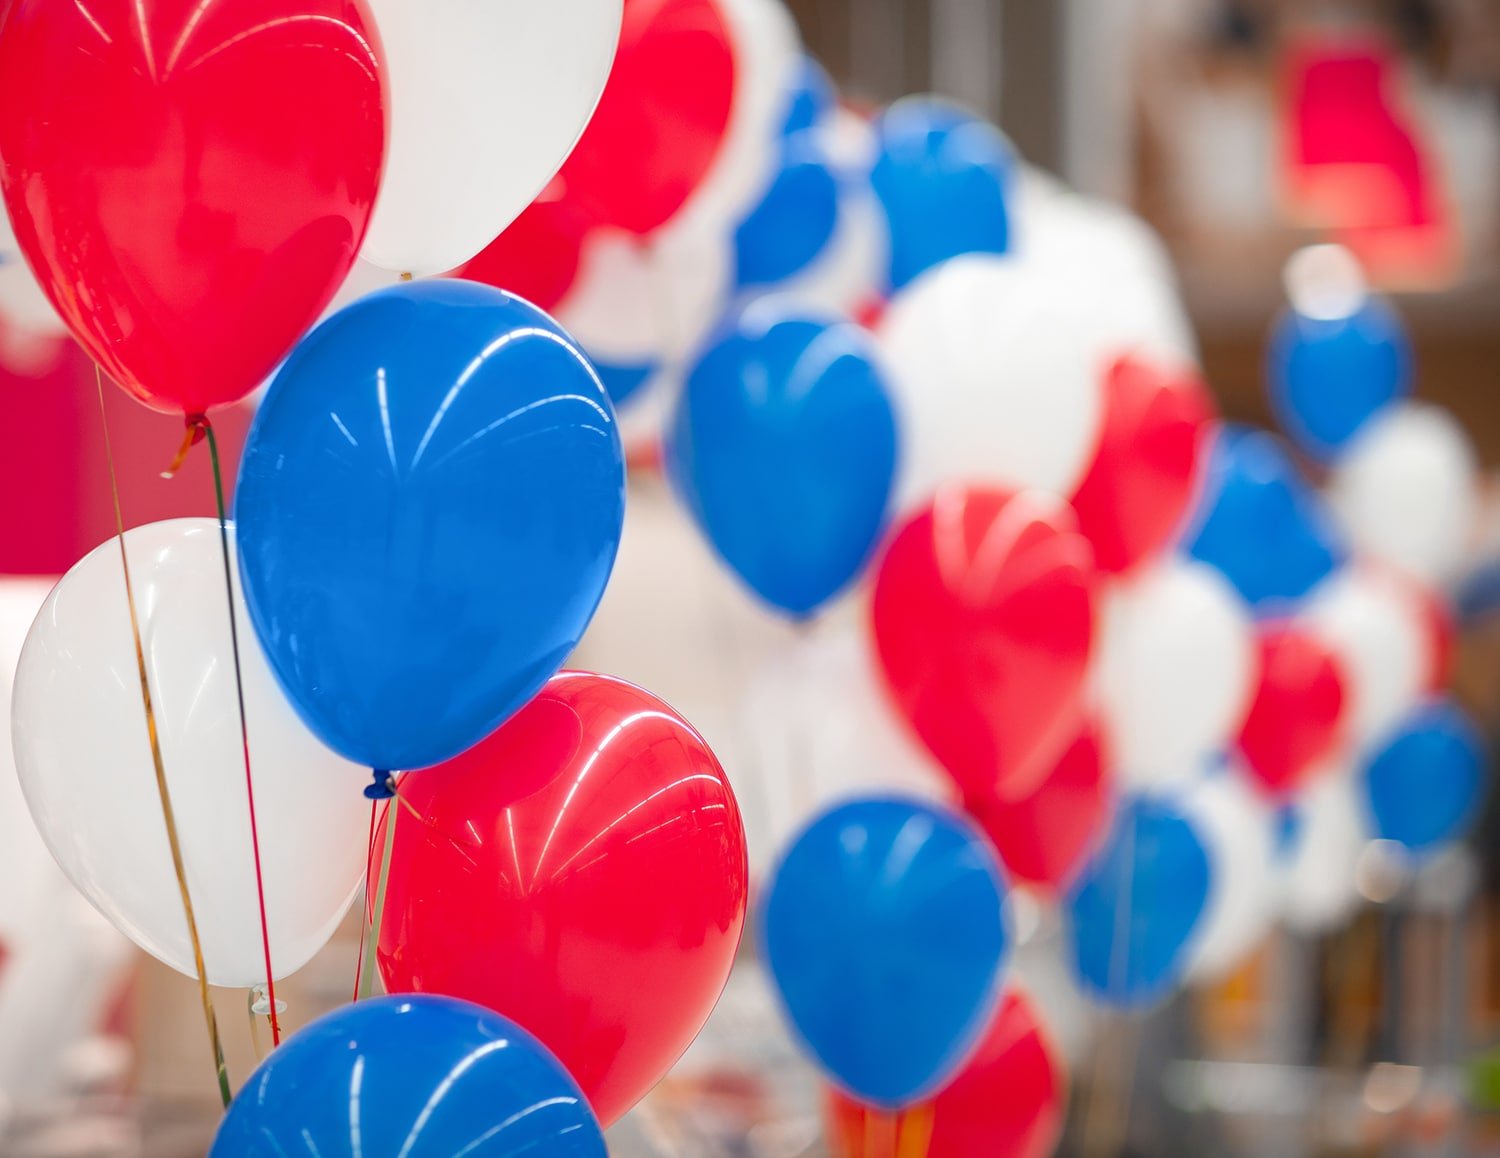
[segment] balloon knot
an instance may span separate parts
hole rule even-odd
[[[209,422],[203,413],[185,415],[185,432],[183,440],[169,466],[162,473],[163,479],[172,479],[180,471],[191,449],[205,438]]]
[[[395,796],[394,779],[390,772],[381,770],[374,770],[372,773],[374,782],[364,788],[363,795],[368,799],[374,801],[391,799]]]

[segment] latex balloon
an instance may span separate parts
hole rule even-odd
[[[301,342],[270,388],[247,440],[236,499],[247,602],[272,666],[306,721],[336,751],[378,770],[421,768],[452,756],[481,739],[535,693],[572,651],[598,604],[616,552],[623,518],[623,458],[612,412],[596,375],[571,338],[542,312],[498,290],[464,281],[406,284],[363,298]]]
[[[367,226],[385,159],[384,67],[372,22],[362,0],[221,0],[210,8],[169,0],[93,0],[88,5],[10,4],[0,31],[0,143],[5,198],[21,248],[52,304],[102,369],[139,399],[160,410],[193,414],[237,400],[259,385],[328,303],[351,266]]]
[[[1299,618],[1334,651],[1344,676],[1344,729],[1349,742],[1362,749],[1395,725],[1428,691],[1435,690],[1432,673],[1438,669],[1440,644],[1425,594],[1411,581],[1390,569],[1357,561],[1315,588]]]
[[[597,220],[638,235],[649,234],[673,218],[708,174],[729,130],[737,77],[735,50],[721,5],[714,0],[624,0],[618,51],[594,116],[562,170],[567,189]]]
[[[925,1151],[928,1158],[1051,1158],[1062,1136],[1067,1098],[1067,1072],[1032,1001],[1020,991],[1009,991],[972,1060],[932,1102],[932,1132]],[[834,1152],[847,1158],[867,1158],[867,1109],[833,1089],[826,1097]],[[904,1130],[915,1132],[915,1124],[908,1124]]]
[[[74,566],[48,597],[30,633],[17,670],[11,710],[17,772],[36,826],[61,868],[97,909],[142,948],[184,974],[197,975],[156,784],[118,543],[110,540]],[[157,729],[210,984],[242,988],[266,982],[243,754],[219,527],[215,520],[189,519],[138,526],[126,540]],[[302,967],[330,939],[364,877],[368,816],[359,792],[368,775],[326,750],[298,719],[278,689],[249,625],[237,585],[235,600],[273,975],[280,978]]]
[[[1474,722],[1451,701],[1441,697],[1417,709],[1386,737],[1365,766],[1363,782],[1376,835],[1400,843],[1412,856],[1429,856],[1463,835],[1476,817],[1488,790],[1489,756],[1482,736]]]
[[[1448,412],[1429,405],[1407,404],[1390,409],[1366,426],[1348,447],[1329,480],[1329,502],[1355,548],[1430,583],[1450,580],[1462,563],[1477,517],[1479,464],[1473,444],[1460,423]]]
[[[785,1011],[803,1044],[830,1078],[859,1100],[887,1109],[901,1108],[936,1093],[968,1060],[990,1021],[999,998],[1009,940],[1003,919],[1005,892],[999,866],[985,839],[963,819],[938,807],[897,797],[850,801],[818,817],[789,848],[768,886],[762,921],[763,954]]]
[[[578,279],[584,242],[591,225],[579,208],[560,195],[560,182],[556,184],[525,209],[501,234],[458,271],[458,276],[510,291],[541,309],[552,311],[566,298]]]
[[[1018,489],[1034,488],[1062,495],[1071,494],[1086,472],[1098,446],[1104,418],[1103,374],[1118,351],[1104,355],[1078,336],[1090,312],[1091,294],[1081,292],[1071,271],[1032,266],[1007,258],[968,255],[943,263],[894,298],[877,331],[892,374],[907,455],[902,488],[907,501],[925,502],[940,485],[955,478]]]
[[[832,80],[820,63],[812,55],[803,54],[797,64],[784,98],[782,130],[783,134],[789,136],[823,124],[835,115],[838,105],[838,95]]]
[[[1162,786],[1194,777],[1211,757],[1226,748],[1238,733],[1258,681],[1257,651],[1250,611],[1232,587],[1209,566],[1169,555],[1112,591],[1105,606],[1097,685],[1100,705],[1121,779],[1140,786]]]
[[[738,282],[741,288],[766,287],[787,281],[813,263],[832,240],[838,226],[842,182],[816,132],[806,131],[786,137],[767,194],[735,228],[736,269]]]
[[[1321,461],[1334,461],[1373,417],[1411,392],[1412,384],[1412,358],[1409,340],[1397,314],[1381,300],[1366,298],[1354,313],[1333,317],[1311,317],[1291,309],[1282,314],[1273,330],[1267,368],[1270,401],[1280,427],[1306,452]]]
[[[864,568],[882,531],[896,467],[897,433],[882,370],[867,332],[852,323],[806,311],[792,303],[767,298],[730,319],[690,373],[666,433],[666,468],[676,491],[721,557],[754,592],[774,607],[798,617],[810,615],[848,585]]]
[[[1301,598],[1345,561],[1346,547],[1332,519],[1274,435],[1244,427],[1226,426],[1215,440],[1208,466],[1201,504],[1183,540],[1189,554],[1220,571],[1258,612],[1271,612]]]
[[[521,0],[431,0],[415,5],[403,0],[367,0],[376,17],[388,60],[391,101],[390,158],[362,255],[373,264],[401,273],[432,274],[450,270],[474,257],[525,209],[556,173],[583,132],[609,76],[620,28],[622,0],[551,0],[543,6]]]
[[[1211,866],[1211,888],[1199,930],[1194,939],[1187,970],[1189,977],[1207,980],[1219,978],[1241,964],[1263,939],[1277,913],[1277,815],[1237,762],[1226,762],[1207,771],[1184,792],[1181,803],[1205,846]]]
[[[950,258],[971,253],[1003,254],[1008,248],[1010,231],[1006,197],[1014,161],[1009,143],[997,128],[950,102],[928,95],[898,100],[875,121],[879,149],[869,178],[888,218],[892,241],[888,288],[896,291]]]
[[[1109,761],[1098,721],[1091,719],[1032,793],[1013,801],[970,799],[965,806],[995,846],[1012,880],[1051,892],[1059,892],[1068,885],[1107,826],[1112,805]]]
[[[1302,933],[1319,933],[1335,929],[1348,918],[1361,900],[1355,879],[1359,858],[1372,836],[1365,820],[1366,807],[1351,769],[1337,765],[1317,772],[1292,804],[1292,828],[1289,848],[1285,851],[1279,878],[1282,914],[1290,927]]]
[[[1170,373],[1142,359],[1126,357],[1114,362],[1104,380],[1104,424],[1097,453],[1071,499],[1082,532],[1092,543],[1099,568],[1108,573],[1124,572],[1162,549],[1178,529],[1196,495],[1214,407],[1200,379],[1191,372]]]
[[[1256,785],[1271,799],[1281,800],[1296,791],[1313,767],[1330,758],[1341,744],[1345,701],[1345,678],[1342,666],[1327,644],[1308,629],[1289,622],[1263,624],[1258,635],[1260,681],[1237,742]]]
[[[872,607],[876,652],[895,705],[968,797],[1018,799],[1036,788],[1077,728],[1094,635],[1093,570],[1090,552],[1065,504],[1039,492],[1010,493],[954,486],[939,493],[933,504],[909,519],[896,533],[878,567]]]
[[[1165,798],[1138,796],[1122,804],[1108,840],[1086,867],[1064,904],[1073,964],[1082,987],[1096,1002],[1135,1010],[1165,999],[1184,970],[1212,890],[1212,868],[1201,837],[1179,806]]]
[[[605,1158],[607,1151],[598,1123],[574,1080],[539,1042],[516,1024],[488,1010],[464,1002],[424,996],[377,997],[337,1009],[298,1031],[259,1065],[228,1110],[210,1150],[210,1158],[232,1158],[253,1153],[362,1154],[371,1148],[412,1158],[505,1158],[525,1153],[572,1158]]]
[[[584,673],[563,673],[486,741],[429,774],[406,779],[400,793],[416,814],[400,809],[391,848],[389,889],[378,941],[378,961],[388,991],[441,993],[480,1003],[518,1021],[561,1058],[606,1126],[620,1117],[663,1076],[702,1028],[727,979],[742,931],[747,901],[746,845],[738,807],[723,770],[700,736],[657,697],[617,679]],[[384,854],[384,833],[377,836],[376,864]]]

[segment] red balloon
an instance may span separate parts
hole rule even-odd
[[[728,130],[735,93],[737,65],[731,38],[717,0],[625,0],[618,52],[597,110],[561,173],[570,198],[577,198],[599,221],[641,236],[655,231],[679,211],[712,167]]]
[[[1315,765],[1333,753],[1339,741],[1345,699],[1344,679],[1338,660],[1324,643],[1305,629],[1285,622],[1263,625],[1259,634],[1261,681],[1240,734],[1239,745],[1251,775],[1267,795],[1281,800],[1295,791]]]
[[[1110,812],[1111,790],[1104,744],[1098,722],[1090,719],[1033,792],[1017,800],[969,800],[966,807],[996,847],[1011,879],[1054,893],[1062,891],[1080,867],[1103,830]]]
[[[550,313],[565,298],[577,280],[583,244],[592,224],[580,208],[562,195],[561,183],[555,179],[548,189],[476,257],[455,272],[455,276],[487,284],[512,292]]]
[[[1008,994],[973,1058],[931,1104],[932,1135],[926,1158],[1051,1158],[1064,1126],[1067,1095],[1067,1075],[1029,999],[1015,991]],[[847,1158],[866,1158],[866,1109],[840,1091],[829,1089],[826,1102],[834,1152]],[[902,1128],[909,1129],[912,1110]]]
[[[386,144],[382,65],[374,25],[361,0],[103,0],[74,3],[19,0],[7,6],[0,30],[0,151],[5,199],[18,242],[52,304],[105,371],[139,399],[160,410],[195,415],[244,396],[262,382],[331,300],[356,257],[377,192]]]
[[[1171,373],[1143,360],[1127,356],[1116,361],[1105,378],[1105,420],[1098,453],[1072,499],[1082,533],[1093,543],[1097,567],[1110,574],[1122,573],[1163,548],[1186,515],[1194,497],[1208,431],[1216,413],[1203,382],[1193,373]]]
[[[957,486],[944,489],[895,534],[879,567],[872,605],[876,650],[894,701],[921,739],[968,797],[1018,799],[1034,789],[1077,728],[1094,632],[1094,572],[1089,547],[1066,504],[1044,493]]]
[[[444,994],[486,1005],[522,1024],[550,1048],[578,1081],[605,1125],[619,1118],[661,1078],[702,1028],[727,980],[746,915],[748,867],[741,815],[725,774],[702,738],[663,702],[634,685],[610,677],[573,672],[556,675],[530,704],[475,748],[434,769],[404,778],[400,792],[421,820],[399,805],[385,908],[378,939],[378,963],[388,991]]]

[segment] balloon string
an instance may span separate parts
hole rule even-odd
[[[357,1002],[359,998],[359,990],[363,967],[368,923],[361,911],[360,930],[352,997],[351,1002]],[[366,875],[366,889],[373,873],[373,864],[375,841],[375,832],[378,804],[376,800],[371,800],[369,830],[367,840]]]
[[[264,1052],[261,1041],[257,1014],[255,1010],[256,995],[255,990],[251,989],[247,993],[247,1010],[249,1022],[251,1041],[257,1062],[264,1060]]]
[[[220,1095],[226,1109],[230,1104],[232,1096],[225,1057],[206,973],[202,945],[187,879],[175,815],[165,774],[163,757],[154,711],[125,541],[125,530],[117,477],[109,431],[101,372],[96,363],[96,378],[107,468],[109,476],[128,607],[136,657],[141,694],[159,799],[193,955],[206,1028],[208,1033]]]
[[[281,1032],[272,963],[272,957],[255,799],[240,647],[234,599],[233,576],[220,454],[215,430],[206,416],[198,415],[189,419],[190,429],[200,430],[208,445],[215,489],[237,701],[241,733],[246,795],[250,827],[264,965],[267,981],[268,1014],[273,1049],[281,1044]],[[185,444],[190,448],[191,439]]]
[[[187,420],[187,427],[182,441],[168,467],[161,472],[161,477],[168,480],[173,479],[183,466],[192,447],[202,441],[208,428],[206,418],[199,416],[195,418],[190,416]]]
[[[358,999],[369,998],[373,989],[375,965],[378,954],[378,944],[387,892],[398,810],[387,803],[384,838],[379,876],[370,922],[370,949],[363,960],[358,993]]]

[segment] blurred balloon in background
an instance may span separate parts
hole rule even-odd
[[[1290,622],[1270,622],[1259,625],[1258,634],[1260,680],[1237,741],[1253,783],[1271,800],[1282,800],[1298,789],[1312,768],[1334,755],[1341,743],[1346,697],[1344,671],[1334,652],[1314,633]]]
[[[946,488],[895,532],[878,567],[871,609],[876,652],[895,706],[967,797],[1017,799],[1035,789],[1078,727],[1095,638],[1094,597],[1095,579],[1091,551],[1065,502],[1035,490],[1017,493],[956,485]]]
[[[1081,872],[1064,904],[1073,965],[1085,993],[1102,1004],[1129,1009],[1148,1007],[1167,997],[1182,975],[1212,895],[1215,871],[1196,825],[1179,804],[1164,796],[1136,795],[1122,802],[1108,839]]]
[[[790,846],[768,885],[762,917],[762,949],[785,1010],[799,1037],[829,1077],[850,1094],[881,1109],[899,1109],[937,1092],[969,1060],[997,1006],[1010,940],[1004,921],[1005,885],[992,849],[969,823],[943,809],[913,800],[873,798],[847,802],[818,817]]]
[[[1448,699],[1437,699],[1418,708],[1381,740],[1364,769],[1363,781],[1376,836],[1401,844],[1413,857],[1427,857],[1463,835],[1475,819],[1486,794],[1489,776],[1489,754],[1476,724]]]
[[[899,291],[925,272],[956,256],[974,253],[1002,254],[1007,251],[1010,233],[1006,192],[1014,162],[1009,144],[996,127],[946,100],[927,95],[897,100],[876,119],[877,152],[869,179],[889,221],[892,241],[888,288]]]
[[[333,934],[364,878],[368,831],[359,792],[368,775],[319,744],[285,700],[256,641],[236,583],[235,610],[262,853],[254,855],[219,525],[215,519],[183,519],[132,528],[125,536],[156,725],[210,984],[242,989],[267,980],[257,902],[257,862],[263,882],[273,977],[281,978],[304,966]],[[156,786],[118,542],[107,541],[74,566],[49,595],[32,628],[18,666],[12,704],[16,769],[36,828],[67,876],[113,924],[148,952],[189,977],[198,975]]]
[[[1259,613],[1273,613],[1302,598],[1345,560],[1347,551],[1331,516],[1274,434],[1239,426],[1226,426],[1216,439],[1208,465],[1202,501],[1183,540],[1188,554],[1221,572]]]
[[[568,1158],[605,1158],[607,1151],[599,1124],[577,1084],[545,1047],[518,1025],[489,1010],[446,998],[414,995],[372,998],[337,1009],[300,1030],[262,1062],[228,1110],[209,1153],[214,1158],[267,1152],[364,1153],[367,1146],[395,1147],[408,1158],[449,1158],[456,1155],[497,1158],[530,1152]]]
[[[675,490],[717,552],[750,589],[775,608],[798,618],[811,615],[848,585],[862,571],[883,529],[897,463],[897,433],[883,373],[868,333],[849,321],[804,310],[785,300],[767,298],[729,319],[690,371],[666,435],[666,465]]]
[[[1334,930],[1350,916],[1362,900],[1355,881],[1360,856],[1371,839],[1361,787],[1351,767],[1336,763],[1309,776],[1307,785],[1287,807],[1289,827],[1278,873],[1281,913],[1289,929],[1308,935]]]
[[[743,928],[748,890],[745,838],[736,799],[715,756],[693,728],[657,697],[620,679],[568,671],[552,679],[515,717],[469,751],[403,784],[392,842],[388,891],[377,943],[379,966],[388,991],[439,993],[480,1003],[522,1023],[565,1063],[605,1125],[613,1123],[660,1080],[701,1029],[725,985]],[[387,837],[378,833],[372,863],[381,864]]]
[[[1104,594],[1100,654],[1096,679],[1100,706],[1121,780],[1142,787],[1185,782],[1234,741],[1258,681],[1258,655],[1250,611],[1236,591],[1212,567],[1169,554]]]
[[[1008,992],[972,1059],[932,1101],[932,1131],[926,1151],[929,1158],[968,1158],[981,1154],[991,1158],[1050,1158],[1061,1139],[1068,1097],[1068,1073],[1052,1042],[1033,1002],[1022,990]],[[825,1096],[835,1154],[860,1158],[867,1153],[866,1108],[834,1089]]]
[[[314,331],[288,360],[262,403],[245,448],[236,500],[247,603],[274,670],[304,719],[326,743],[357,762],[382,771],[421,768],[456,754],[485,736],[537,691],[574,649],[602,595],[619,541],[624,505],[623,455],[611,408],[595,373],[572,339],[539,310],[503,292],[465,281],[409,283],[363,298]]]
[[[791,77],[784,98],[785,113],[781,126],[782,133],[788,137],[823,124],[835,114],[839,101],[834,83],[822,65],[813,56],[803,53]]]
[[[550,313],[568,296],[579,276],[583,248],[593,226],[584,213],[564,196],[561,182],[555,180],[476,256],[457,269],[458,276],[510,291],[539,308]]]

